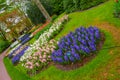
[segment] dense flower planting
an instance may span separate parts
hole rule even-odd
[[[14,57],[16,55],[19,54],[25,47],[23,44],[24,44],[32,38],[32,35],[27,34],[19,38],[20,42],[17,41],[15,41],[15,43],[14,43],[10,46],[11,48],[14,47],[13,49],[10,50],[10,52],[8,53],[8,56],[10,58]],[[16,47],[14,47],[17,44],[18,44]],[[21,43],[20,42],[21,42]]]
[[[19,44],[19,45],[14,48],[14,49],[9,52],[8,57],[11,58],[12,58],[21,52],[26,46],[26,45]]]
[[[58,63],[65,64],[73,63],[82,59],[82,57],[89,55],[93,52],[96,51],[96,45],[100,40],[100,35],[101,37],[99,29],[95,27],[83,28],[85,27],[81,27],[77,29],[76,30],[75,32],[71,32],[66,36],[61,39],[58,43],[58,47],[60,47],[52,53],[51,57],[53,61]]]
[[[44,33],[40,35],[39,39],[37,40],[31,45],[30,46],[25,52],[25,53],[20,60],[21,61],[22,61],[38,50],[40,46],[44,45],[46,43],[51,39],[51,35],[52,37],[55,32],[60,30],[62,26],[61,27],[62,23],[64,23],[67,19],[68,21],[68,15],[66,15],[64,16],[60,19],[54,23],[53,24],[48,30],[44,31]]]
[[[8,57],[11,58],[15,55],[13,54],[17,54],[15,53],[20,49],[21,45],[22,44],[19,44],[8,53]]]
[[[16,41],[10,45],[10,48],[14,48],[15,46],[20,44],[24,44],[28,41],[34,36],[29,34],[25,34],[21,36],[20,36],[17,41]],[[12,51],[12,50],[11,49],[11,51]]]
[[[23,64],[22,65],[28,70],[34,70],[35,71],[42,68],[48,64],[51,60],[51,56],[50,56],[52,52],[53,52],[56,47],[57,43],[58,42],[54,40],[50,40],[50,42],[49,42],[44,45],[38,48],[40,49],[36,50],[38,51],[28,57],[26,57],[26,59],[22,62]]]
[[[22,55],[24,55],[24,52],[27,50],[28,46],[25,47],[25,48],[12,58],[12,62],[13,64],[18,63]]]

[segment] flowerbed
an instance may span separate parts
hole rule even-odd
[[[29,46],[27,46],[23,49],[17,54],[12,58],[12,63],[14,64],[18,63],[21,57],[22,56],[23,56],[25,51],[27,50]]]
[[[17,46],[17,45],[22,44],[22,45],[24,44],[28,41],[34,36],[29,34],[24,34],[24,35],[22,35],[21,37],[19,37],[17,41],[16,41],[10,45],[10,48],[13,48],[14,49],[14,47],[17,48],[15,46]],[[19,41],[18,41],[19,40]],[[12,50],[11,50],[12,51]]]
[[[88,56],[96,51],[96,47],[98,46],[96,46],[100,40],[101,36],[99,29],[95,27],[83,28],[85,27],[81,27],[77,29],[76,30],[75,32],[71,32],[66,36],[61,39],[58,44],[58,48],[59,47],[56,51],[53,52],[51,56],[52,60],[56,63],[63,64],[69,64],[74,63],[83,59],[83,57],[84,57]]]
[[[37,70],[40,70],[46,66],[51,60],[51,56],[50,56],[52,52],[53,52],[56,47],[57,43],[58,42],[54,40],[50,40],[49,42],[44,45],[38,48],[40,49],[36,50],[38,51],[28,57],[22,61],[22,65],[29,71],[33,73],[36,73]]]
[[[57,34],[60,33],[58,32],[62,29],[62,25],[67,19],[68,21],[68,15],[63,16],[61,19],[60,19],[54,23],[53,24],[50,28],[43,32],[43,34],[41,34],[38,40],[37,40],[31,45],[30,46],[25,52],[25,54],[21,57],[20,61],[22,61],[27,58],[38,50],[40,46],[44,45],[46,43]]]

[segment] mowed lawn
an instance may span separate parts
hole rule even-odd
[[[119,40],[115,40],[118,36],[119,38],[120,37],[118,32],[120,31],[120,19],[114,18],[113,14],[114,10],[114,0],[110,0],[110,1],[104,3],[88,10],[87,10],[80,12],[76,12],[69,14],[69,17],[70,19],[68,23],[64,25],[64,29],[56,36],[56,39],[63,37],[71,31],[73,31],[77,28],[81,26],[87,27],[92,25],[93,26],[99,25],[103,27],[100,28],[103,33],[104,31],[106,39],[104,44],[103,49],[98,52],[97,51],[97,56],[85,65],[75,70],[69,71],[63,71],[58,69],[54,66],[51,66],[45,70],[40,72],[40,73],[35,76],[31,77],[31,79],[36,80],[120,80],[120,53],[120,48],[119,47],[109,48],[109,47],[113,46],[120,45],[119,41],[120,38],[117,39]],[[7,70],[13,80],[29,80],[29,78],[26,74],[25,76],[24,70],[20,72],[21,68],[20,70],[19,67],[14,67],[7,58],[4,60]],[[110,27],[115,27],[114,28],[115,32],[113,32],[109,29],[114,29]],[[108,28],[107,30],[105,27],[106,25]],[[109,27],[109,24],[110,25],[112,26]],[[12,71],[13,69],[13,73]],[[21,79],[18,79],[19,78]]]

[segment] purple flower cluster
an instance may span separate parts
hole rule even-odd
[[[20,49],[22,45],[19,46],[8,55],[9,58],[12,58],[13,56],[13,54],[16,54],[14,53]]]
[[[24,44],[32,38],[30,37],[28,37],[22,41],[21,40],[21,44]]]
[[[19,39],[21,42],[21,44],[23,44],[30,40],[31,39],[30,34],[25,34],[24,36],[19,38]]]
[[[22,56],[23,56],[25,52],[28,48],[28,47],[29,46],[25,47],[22,51],[12,58],[12,63],[14,64],[18,62],[19,62],[19,61],[21,57]]]
[[[30,36],[30,34],[26,34],[18,39],[21,41],[24,41],[26,38]]]
[[[84,28],[85,27],[82,27],[78,28],[74,31],[76,32],[71,32],[66,36],[61,39],[58,43],[58,49],[52,53],[51,57],[53,61],[58,63],[67,64],[73,62],[79,61],[83,55],[84,56],[91,54],[89,53],[96,51],[96,45],[100,39],[100,32],[98,28],[94,27]]]

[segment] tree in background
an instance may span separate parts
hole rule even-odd
[[[51,18],[49,14],[46,10],[41,3],[41,1],[39,0],[33,0],[38,7],[39,9],[42,13],[46,19],[46,20],[51,21]]]

